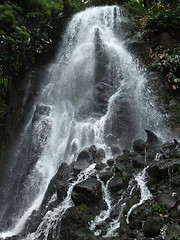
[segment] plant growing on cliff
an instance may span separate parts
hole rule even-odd
[[[133,0],[129,0],[129,1],[124,3],[125,8],[126,7],[131,11],[135,13],[142,14],[144,14],[146,11],[144,7],[143,1]]]
[[[152,204],[151,209],[159,213],[160,214],[164,215],[168,213],[168,210],[165,208],[164,203],[153,203],[153,206]]]
[[[87,205],[83,203],[79,206],[79,209],[82,214],[83,213],[87,214],[88,212]]]
[[[174,33],[179,32],[180,26],[180,5],[178,4],[177,6],[173,7],[155,4],[154,3],[151,9],[149,9],[149,14],[147,23],[147,27],[156,31],[166,31]]]
[[[156,68],[164,74],[165,74],[167,79],[173,90],[176,90],[180,88],[180,52],[179,47],[175,48],[172,48],[164,49],[160,46],[161,47],[156,48],[154,55],[152,55],[153,60],[154,58],[154,63],[153,63]]]

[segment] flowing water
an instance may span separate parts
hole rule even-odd
[[[0,222],[8,222],[9,228],[2,229],[0,237],[4,238],[18,234],[22,231],[27,220],[34,210],[38,209],[42,202],[50,181],[62,162],[70,163],[75,160],[80,150],[93,144],[104,149],[107,155],[111,155],[111,149],[106,140],[107,135],[114,134],[117,144],[122,149],[130,149],[134,140],[140,137],[144,137],[144,129],[150,129],[158,133],[164,127],[163,118],[156,108],[153,96],[147,80],[147,72],[142,68],[137,60],[126,49],[125,40],[130,22],[126,11],[122,8],[115,6],[106,6],[88,9],[75,15],[70,22],[54,62],[48,68],[42,85],[32,111],[21,135],[21,141],[17,144],[8,168],[8,176],[1,195],[1,211]],[[111,205],[111,201],[107,199],[108,209],[103,216],[104,220],[109,213]],[[104,197],[109,198],[108,192],[104,191]],[[44,217],[49,224],[49,215]]]

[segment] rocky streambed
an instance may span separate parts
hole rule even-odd
[[[180,146],[179,142],[175,140],[169,143],[164,143],[152,132],[146,129],[147,135],[147,141],[139,139],[133,143],[133,151],[124,150],[111,159],[105,160],[105,154],[104,150],[93,145],[81,151],[75,162],[70,164],[62,163],[57,173],[51,181],[40,209],[30,217],[23,232],[17,236],[8,239],[50,239],[73,240],[99,240],[103,239],[142,240],[148,239],[161,240],[161,239],[170,240],[180,239]],[[28,238],[23,236],[31,236]]]
[[[109,159],[106,163],[101,162],[101,154],[97,158],[93,158],[93,154],[95,154],[102,150],[95,149],[95,147],[83,150],[80,154],[76,162],[69,166],[76,174],[92,162],[100,161],[95,166],[95,173],[85,180],[76,185],[72,192],[72,198],[74,202],[74,206],[68,209],[62,218],[61,225],[61,239],[124,239],[154,239],[158,240],[163,239],[180,239],[180,146],[178,142],[168,143],[163,144],[154,133],[147,131],[147,141],[138,140],[134,142],[134,152],[124,150],[122,154],[116,155],[113,159]],[[62,186],[57,184],[58,199],[62,199]]]

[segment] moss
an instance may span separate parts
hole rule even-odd
[[[164,215],[168,213],[168,210],[164,207],[164,203],[154,203],[151,207],[152,211],[153,209],[154,211],[159,213],[160,214]]]
[[[87,214],[88,212],[87,205],[83,203],[79,206],[79,210],[82,214],[83,213]]]

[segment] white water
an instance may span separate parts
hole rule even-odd
[[[113,178],[110,178],[105,184],[104,182],[100,180],[99,176],[97,176],[97,179],[101,182],[103,195],[103,199],[107,205],[107,209],[100,212],[100,214],[96,216],[94,220],[92,220],[90,226],[90,230],[94,231],[96,236],[98,236],[102,233],[99,230],[95,231],[96,227],[105,221],[110,215],[112,207],[111,198],[111,197],[110,193],[108,189],[108,185],[110,181]]]
[[[116,133],[122,148],[123,146],[128,148],[133,140],[144,134],[144,129],[149,129],[157,131],[162,124],[162,118],[156,109],[150,90],[146,83],[146,71],[140,68],[138,62],[126,49],[122,40],[124,33],[118,31],[120,25],[129,21],[124,11],[120,8],[113,6],[90,8],[83,12],[76,14],[72,19],[68,27],[62,44],[57,55],[56,61],[49,67],[45,82],[40,92],[39,97],[36,103],[49,109],[49,113],[40,114],[39,118],[33,123],[29,125],[25,129],[24,136],[28,135],[28,131],[32,128],[32,143],[36,152],[40,149],[39,153],[36,157],[36,161],[32,168],[24,180],[24,188],[19,190],[21,194],[19,198],[20,207],[16,212],[16,217],[14,225],[7,231],[0,233],[0,237],[4,238],[15,235],[22,231],[27,220],[33,211],[38,209],[41,204],[49,183],[56,172],[61,162],[70,163],[75,160],[79,151],[87,146],[94,144],[98,147],[103,147],[109,155],[109,149],[104,142],[105,135],[109,133]],[[106,112],[97,111],[97,102],[94,103],[94,87],[98,82],[103,82],[113,87],[116,91],[109,98]],[[125,112],[130,112],[124,122],[119,116],[118,107],[121,99],[128,104]],[[103,56],[105,62],[103,66],[98,65]],[[125,129],[123,124],[127,124],[130,119],[129,125]],[[132,126],[133,131],[129,130],[129,126]],[[103,219],[110,213],[106,212]],[[116,17],[114,13],[116,7],[117,13]],[[127,141],[125,145],[124,140],[127,136]],[[51,214],[46,216],[48,220]],[[141,178],[136,181],[143,181]],[[53,214],[56,216],[56,209]],[[119,111],[123,109],[124,104]],[[97,51],[99,46],[100,52]]]
[[[71,199],[71,194],[74,186],[82,181],[86,180],[89,176],[95,172],[94,168],[96,164],[92,164],[90,167],[83,171],[79,174],[77,180],[70,185],[68,190],[66,198],[64,199],[58,207],[53,209],[52,211],[48,211],[43,218],[41,223],[35,232],[32,233],[28,235],[25,239],[26,240],[32,240],[37,239],[41,236],[43,235],[43,240],[47,240],[48,238],[49,231],[52,229],[56,229],[58,223],[62,216],[66,211],[68,208],[72,207],[74,203],[73,202]]]
[[[127,214],[127,216],[126,221],[128,225],[129,223],[129,217],[133,210],[139,206],[143,204],[142,203],[150,199],[152,199],[152,195],[147,186],[146,185],[146,167],[142,172],[138,173],[136,177],[135,175],[135,180],[136,180],[138,185],[140,189],[141,197],[139,203],[133,205],[129,210]]]

